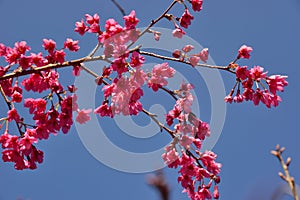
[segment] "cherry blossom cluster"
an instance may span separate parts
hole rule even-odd
[[[75,52],[79,50],[78,42],[67,37],[62,49],[56,49],[56,42],[51,39],[44,39],[42,45],[47,53],[44,57],[42,51],[36,54],[28,51],[31,49],[25,41],[16,42],[13,48],[0,43],[0,56],[4,59],[7,64],[5,67],[0,66],[0,78],[6,76],[11,72],[17,74],[25,73],[31,70],[32,72],[27,79],[25,78],[20,81],[18,77],[0,80],[1,92],[9,109],[8,109],[6,117],[0,119],[1,124],[0,129],[6,123],[4,134],[1,137],[0,142],[4,150],[2,153],[2,158],[4,162],[13,162],[16,169],[20,170],[25,169],[36,169],[36,163],[42,163],[43,159],[43,152],[37,149],[33,143],[38,143],[38,140],[48,139],[50,134],[56,135],[59,131],[67,133],[73,123],[72,117],[73,111],[79,112],[76,121],[83,123],[86,121],[86,115],[83,110],[78,109],[73,92],[74,86],[70,86],[65,89],[60,83],[59,78],[59,73],[52,69],[35,72],[33,71],[39,68],[51,64],[58,65],[63,64],[65,60],[65,49]],[[17,104],[23,104],[24,107],[29,109],[29,114],[31,114],[33,123],[26,123],[24,118],[20,116],[17,110]],[[23,99],[23,90],[39,93],[48,94],[42,98],[27,98]],[[19,132],[20,136],[10,135],[9,130],[10,123],[15,123]]]
[[[123,26],[114,19],[109,19],[101,26],[99,14],[87,15],[80,21],[75,23],[75,32],[82,36],[89,32],[95,35],[97,44],[93,51],[84,58],[68,61],[66,51],[77,52],[79,48],[78,41],[68,38],[65,41],[62,48],[58,48],[55,41],[51,39],[44,39],[42,46],[45,52],[33,53],[25,41],[16,42],[13,48],[0,43],[0,57],[6,64],[0,67],[0,93],[7,105],[8,111],[0,114],[0,130],[5,129],[0,138],[0,142],[3,148],[2,155],[3,162],[13,162],[16,170],[35,169],[38,163],[42,163],[44,153],[36,148],[36,144],[41,140],[46,140],[52,135],[56,135],[60,132],[68,133],[73,123],[73,114],[77,113],[75,119],[78,123],[83,124],[90,120],[90,116],[92,112],[102,117],[114,117],[118,115],[136,115],[143,112],[156,122],[158,126],[172,136],[172,143],[165,148],[165,152],[162,157],[169,168],[178,168],[179,175],[178,180],[191,200],[219,199],[218,185],[220,181],[219,173],[222,165],[216,162],[217,155],[210,151],[201,152],[201,147],[204,140],[211,135],[209,124],[198,118],[192,111],[192,106],[194,99],[191,91],[195,88],[191,83],[182,82],[178,90],[168,90],[168,83],[177,71],[166,62],[155,65],[148,71],[144,71],[142,67],[146,61],[146,56],[151,56],[159,59],[170,60],[187,64],[194,68],[203,66],[227,71],[235,74],[236,83],[229,95],[224,98],[226,102],[239,102],[252,100],[256,106],[261,102],[268,107],[276,107],[281,99],[277,94],[287,86],[286,76],[276,75],[268,76],[262,67],[258,66],[249,69],[245,66],[240,66],[235,62],[242,58],[249,59],[252,48],[244,45],[239,49],[237,58],[226,67],[206,65],[209,55],[208,49],[205,48],[198,53],[191,53],[195,46],[188,44],[181,49],[177,49],[172,53],[172,57],[168,57],[141,50],[142,46],[133,47],[138,39],[148,33],[154,34],[154,39],[158,41],[161,33],[150,29],[158,22],[163,19],[167,19],[175,26],[173,37],[182,38],[185,33],[182,28],[187,29],[194,18],[190,11],[198,12],[202,10],[202,0],[174,0],[161,16],[151,22],[145,30],[141,31],[137,28],[139,21],[134,10],[130,14],[123,17]],[[95,78],[95,82],[99,87],[104,100],[95,108],[79,109],[77,103],[76,87],[72,85],[64,86],[60,83],[59,67],[72,67],[72,76],[80,76],[80,71],[84,70]],[[149,112],[143,107],[142,98],[146,89],[156,92],[160,90],[168,93],[175,101],[173,108],[166,114],[165,123],[159,122],[154,114]],[[102,74],[97,74],[84,66],[84,62],[102,60],[108,62],[102,69]],[[172,7],[177,3],[184,6],[183,14],[179,17],[169,13]],[[32,117],[27,122],[18,112],[19,107],[24,107]],[[22,97],[25,92],[32,92],[40,95],[42,97],[28,98]],[[103,48],[103,56],[93,56],[98,48]],[[11,126],[16,126],[18,133],[11,134]]]
[[[235,63],[230,63],[229,67],[235,71],[237,81],[234,87],[231,91],[228,96],[225,97],[225,101],[229,103],[235,102],[240,103],[244,101],[252,101],[255,105],[259,105],[260,102],[264,104],[266,107],[271,108],[271,106],[277,107],[281,99],[277,92],[284,92],[284,87],[288,85],[288,83],[286,80],[287,76],[275,75],[267,76],[268,72],[264,71],[264,68],[260,66],[255,66],[249,70],[247,66],[240,66]],[[238,50],[238,55],[236,60],[243,58],[249,59],[252,48],[244,45]],[[237,86],[237,90],[234,96],[235,89]],[[243,89],[243,92],[241,92],[241,85]]]
[[[171,21],[173,21],[175,28],[173,31],[173,36],[178,38],[182,38],[183,35],[185,35],[185,31],[180,27],[182,27],[186,29],[190,26],[192,21],[194,18],[194,17],[190,12],[188,6],[186,5],[186,1],[180,0],[178,0],[178,2],[183,4],[185,8],[183,14],[182,13],[181,17],[176,17],[172,15],[167,15],[166,17]],[[199,12],[202,10],[203,0],[192,0],[187,2],[192,5],[192,10],[195,12]],[[175,22],[179,21],[179,25]]]
[[[169,168],[176,168],[180,167],[178,180],[190,198],[194,200],[203,199],[211,199],[212,197],[210,190],[212,183],[215,182],[214,193],[214,198],[218,199],[218,189],[217,185],[220,181],[219,175],[221,164],[215,162],[216,156],[213,152],[207,152],[201,153],[200,150],[203,142],[206,137],[210,136],[210,130],[209,125],[196,117],[192,112],[191,108],[194,98],[190,91],[194,88],[191,84],[183,82],[176,94],[179,96],[174,107],[166,116],[166,121],[169,126],[173,125],[175,119],[178,122],[174,126],[173,140],[170,145],[165,148],[166,152],[162,156]],[[210,180],[206,185],[204,181],[205,178]],[[194,151],[194,154],[191,152]]]

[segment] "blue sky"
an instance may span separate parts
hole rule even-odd
[[[240,63],[251,66],[260,65],[268,70],[270,74],[283,74],[288,75],[289,85],[281,96],[283,101],[277,108],[269,110],[262,105],[255,107],[250,103],[227,105],[227,112],[225,124],[221,136],[213,150],[218,154],[218,161],[223,164],[220,187],[221,199],[240,199],[244,200],[257,199],[269,199],[272,192],[283,183],[277,175],[280,168],[278,161],[268,152],[278,143],[288,148],[284,154],[292,157],[291,171],[300,185],[300,175],[299,140],[299,87],[298,76],[300,75],[298,63],[300,40],[300,0],[290,0],[283,2],[278,0],[252,1],[234,0],[226,1],[206,0],[202,13],[197,13],[187,34],[202,45],[210,49],[210,54],[216,64],[225,65],[234,58],[239,47],[243,44],[251,45],[254,49],[251,59]],[[135,174],[120,172],[103,165],[86,150],[79,137],[74,127],[66,136],[61,134],[46,141],[40,142],[38,146],[45,152],[45,162],[33,171],[15,171],[12,165],[5,163],[0,163],[0,200],[16,199],[20,197],[33,200],[74,199],[141,199],[150,200],[159,198],[152,188],[146,185],[146,174]],[[113,17],[121,22],[121,15],[114,5],[108,0],[104,1],[92,0],[84,2],[78,1],[62,1],[54,0],[46,3],[38,0],[18,1],[0,0],[0,15],[1,21],[0,42],[9,45],[13,45],[15,41],[26,40],[35,52],[41,51],[41,42],[43,38],[51,38],[62,45],[67,36],[76,39],[82,39],[73,32],[75,22],[81,19],[85,13],[99,13],[102,22],[107,19]],[[141,152],[154,149],[163,145],[160,141],[167,142],[167,137],[158,135],[147,140],[125,137],[121,130],[112,126],[106,118],[101,124],[112,141],[127,150]],[[154,1],[120,0],[119,2],[127,12],[135,9],[140,20],[140,26],[147,26],[150,20],[161,14],[171,1],[152,0]],[[186,195],[181,193],[181,188],[177,183],[176,170],[166,169],[167,179],[172,189],[171,200],[187,199]],[[197,92],[200,99],[201,117],[209,121],[210,109],[210,103],[207,99],[207,91],[200,80]],[[96,44],[95,37],[88,36],[79,41],[81,48],[78,54],[71,55],[69,59],[86,56]],[[234,83],[234,76],[221,72],[227,93],[229,92]],[[149,97],[149,103],[157,103],[157,97]],[[164,20],[159,26],[173,28]],[[1,114],[7,110],[1,100]],[[150,122],[143,118],[136,123]],[[187,77],[194,72],[187,70]]]

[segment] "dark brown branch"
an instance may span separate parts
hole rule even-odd
[[[170,189],[163,172],[164,171],[160,170],[156,172],[154,174],[149,177],[148,176],[147,183],[151,186],[152,186],[158,190],[160,194],[162,200],[169,200],[170,193]]]
[[[124,17],[126,15],[125,11],[121,5],[117,2],[115,0],[111,0],[118,9],[122,14]]]
[[[190,65],[192,64],[188,61],[184,60],[183,60],[176,58],[165,56],[153,53],[140,50],[139,53],[143,55],[149,56],[157,58],[164,60],[166,60],[178,62]],[[227,71],[232,73],[236,73],[232,71],[227,67],[229,66],[220,66],[205,64],[198,63],[197,66],[202,67],[214,69],[218,69]]]

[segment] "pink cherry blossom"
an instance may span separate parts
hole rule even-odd
[[[4,44],[0,43],[0,56],[2,56],[6,55],[6,46]]]
[[[54,56],[55,61],[61,64],[65,61],[65,57],[66,55],[64,51],[65,50],[58,50],[60,51],[55,51]]]
[[[254,66],[254,67],[250,69],[250,76],[253,80],[258,81],[262,80],[260,79],[265,79],[266,77],[267,72],[264,72],[264,68],[263,68],[259,66]]]
[[[271,75],[273,76],[267,77],[267,83],[269,86],[271,92],[275,95],[277,91],[283,92],[284,91],[284,87],[288,85],[288,82],[286,80],[287,76],[275,75]]]
[[[175,71],[173,68],[169,67],[168,63],[164,63],[156,65],[155,65],[152,70],[152,76],[148,82],[148,86],[153,88],[154,85],[154,88],[157,83],[158,87],[165,86],[169,83],[168,82],[166,79],[166,78],[170,78],[174,76],[175,72]]]
[[[74,41],[71,39],[69,38],[68,37],[64,43],[64,48],[68,48],[70,51],[74,51],[75,52],[79,50],[78,41],[79,40]]]
[[[23,54],[24,55],[27,50],[28,52],[31,48],[29,47],[25,41],[19,41],[21,42],[16,42],[15,44],[15,48],[19,54]]]
[[[189,57],[188,59],[193,67],[197,66],[198,63],[200,59],[198,56],[191,56],[193,57]]]
[[[195,18],[190,14],[188,9],[185,9],[185,11],[181,17],[179,21],[181,26],[185,28],[188,28],[189,25],[191,25],[191,21]]]
[[[170,168],[177,168],[180,163],[179,156],[179,154],[173,146],[169,146],[164,149],[166,149],[166,153],[163,154],[162,157],[165,162],[168,166]]]
[[[194,138],[192,137],[186,136],[188,135],[183,135],[180,139],[180,145],[186,148],[187,149],[191,148],[190,147],[190,144],[192,144],[194,140]]]
[[[20,148],[20,150],[30,150],[32,146],[33,143],[37,143],[38,140],[34,137],[30,136],[27,132],[23,135],[25,136],[21,138],[19,142]]]
[[[172,56],[175,58],[180,58],[182,55],[181,51],[177,49],[173,51]]]
[[[49,52],[50,53],[51,53],[55,50],[56,46],[56,42],[51,39],[47,40],[49,39],[43,39],[43,48]]]
[[[94,111],[95,114],[99,114],[102,117],[107,116],[112,118],[113,116],[112,109],[110,106],[109,107],[107,102],[103,102],[103,104],[96,108]]]
[[[174,37],[176,37],[180,39],[184,36],[182,35],[185,35],[185,32],[180,28],[178,27],[174,29],[172,33]]]
[[[12,120],[16,120],[14,121],[19,122],[20,121],[20,117],[16,109],[14,108],[10,110],[7,112],[7,118],[10,123]]]
[[[247,71],[247,66],[243,66],[243,67],[238,66],[236,69],[236,77],[240,79],[240,80],[244,80],[248,78],[250,73],[248,69]]]
[[[82,18],[81,22],[76,22],[75,25],[76,26],[74,30],[74,31],[79,33],[80,35],[84,35],[88,30],[88,28],[85,24],[83,19]]]
[[[182,50],[183,52],[187,53],[194,49],[194,46],[192,45],[187,45],[183,47]]]
[[[77,113],[78,113],[76,117],[76,121],[81,124],[83,124],[90,120],[91,119],[89,115],[91,113],[92,109],[87,109],[89,110],[84,109],[80,110],[78,108]]]
[[[145,62],[145,58],[139,54],[139,53],[135,51],[135,52],[132,53],[130,65],[133,67],[141,67],[144,62]]]
[[[242,58],[249,59],[250,57],[250,53],[251,53],[253,49],[251,47],[244,45],[243,46],[242,45],[238,51],[238,58]]]
[[[206,63],[206,62],[208,59],[209,53],[208,48],[204,48],[198,55],[202,61]]]
[[[201,11],[202,9],[203,0],[192,0],[191,4],[192,2],[192,9],[195,11]]]
[[[128,29],[134,29],[138,23],[139,21],[140,20],[136,18],[136,14],[134,10],[128,15],[123,17],[123,18],[125,21],[125,28]]]
[[[88,14],[85,15],[86,21],[89,25],[95,24],[93,23],[99,24],[99,22],[100,18],[98,14],[97,13],[92,16]]]
[[[73,65],[73,69],[72,72],[73,76],[80,76],[80,73],[81,69],[80,65]]]

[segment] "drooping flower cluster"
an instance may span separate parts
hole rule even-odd
[[[76,22],[74,31],[82,35],[88,32],[96,35],[96,40],[98,44],[94,49],[103,48],[104,55],[95,57],[92,53],[84,58],[66,62],[66,50],[75,52],[79,50],[78,41],[67,38],[61,49],[57,48],[56,42],[51,39],[44,39],[42,45],[47,55],[44,56],[42,52],[29,54],[30,48],[25,41],[15,43],[13,48],[0,43],[0,56],[7,62],[6,66],[0,66],[0,91],[9,109],[0,120],[0,130],[6,125],[4,132],[0,137],[0,142],[3,148],[2,159],[6,162],[13,162],[16,169],[35,169],[37,163],[43,163],[43,152],[34,147],[38,141],[48,139],[51,134],[55,135],[60,132],[67,133],[73,124],[73,112],[77,114],[75,119],[79,124],[84,124],[91,119],[89,115],[93,109],[79,109],[77,103],[76,88],[73,84],[65,87],[59,82],[60,76],[58,68],[68,66],[73,67],[73,76],[79,76],[82,69],[95,76],[97,86],[102,87],[104,101],[93,112],[102,117],[113,117],[117,115],[136,115],[142,111],[154,119],[154,115],[148,113],[143,107],[141,99],[144,94],[145,85],[154,91],[163,90],[176,99],[175,105],[166,116],[166,122],[170,129],[158,121],[155,122],[173,137],[172,143],[165,148],[166,152],[161,156],[169,168],[179,168],[179,174],[178,181],[182,186],[189,197],[194,200],[219,199],[218,187],[221,164],[216,162],[216,154],[210,151],[201,152],[202,142],[211,135],[209,124],[199,119],[192,111],[192,106],[194,98],[191,92],[194,86],[188,83],[183,82],[178,90],[172,91],[168,89],[168,79],[173,77],[176,71],[168,63],[156,64],[148,73],[141,68],[145,62],[145,55],[182,62],[191,65],[192,67],[204,65],[198,62],[207,62],[209,55],[207,47],[197,54],[190,54],[195,46],[187,45],[180,50],[176,49],[172,54],[175,59],[154,54],[142,52],[140,46],[132,48],[138,38],[148,33],[152,33],[155,40],[159,40],[161,33],[151,29],[160,19],[166,18],[174,24],[173,36],[179,38],[183,37],[187,28],[191,25],[194,18],[188,7],[189,2],[193,11],[198,12],[202,10],[202,0],[177,0],[170,5],[181,3],[184,7],[182,17],[176,17],[167,10],[165,14],[150,23],[149,27],[142,32],[136,28],[139,22],[134,11],[123,17],[124,22],[123,26],[113,19],[108,19],[102,29],[100,25],[100,18],[98,14],[91,15],[87,14],[80,22]],[[245,66],[240,66],[234,62],[242,58],[249,59],[253,48],[243,45],[239,50],[236,60],[225,69],[235,73],[237,82],[225,101],[232,102],[253,101],[256,106],[262,101],[267,107],[276,106],[281,99],[277,94],[287,86],[286,76],[276,75],[268,76],[262,67],[258,66],[249,69]],[[98,75],[84,66],[84,62],[97,60],[98,58],[108,62],[108,66],[103,68],[102,74]],[[33,124],[27,124],[16,108],[18,103],[22,104],[32,116]],[[25,91],[46,94],[41,98],[22,98]],[[9,134],[8,127],[15,123],[19,132],[19,136]],[[20,80],[15,77],[30,75]],[[234,93],[238,86],[235,97]]]
[[[180,175],[178,180],[190,198],[194,200],[210,199],[214,196],[217,200],[217,195],[212,195],[210,191],[211,185],[213,183],[218,184],[220,180],[218,176],[221,166],[221,164],[215,162],[216,156],[213,152],[208,152],[200,153],[201,146],[203,141],[210,133],[209,125],[197,118],[192,112],[191,108],[193,101],[193,97],[191,93],[193,86],[183,82],[177,94],[179,97],[174,107],[166,116],[166,120],[169,127],[173,124],[175,119],[179,122],[174,126],[175,130],[173,134],[173,140],[171,144],[165,148],[166,152],[162,156],[169,168],[180,168],[179,171]],[[204,179],[210,179],[207,184],[204,183]],[[197,155],[192,155],[192,149]]]
[[[15,169],[19,170],[28,169],[35,169],[37,168],[36,163],[42,163],[43,161],[43,152],[37,149],[33,144],[38,142],[37,141],[36,130],[34,129],[26,129],[26,130],[25,134],[24,132],[21,138],[15,135],[10,135],[7,130],[6,132],[0,136],[0,143],[2,144],[2,148],[4,149],[2,153],[2,158],[4,162],[13,162],[14,164]]]
[[[13,48],[0,43],[1,54],[0,56],[4,58],[8,65],[5,67],[0,66],[0,78],[5,76],[11,71],[17,74],[30,74],[28,78],[23,78],[19,85],[19,79],[7,78],[0,80],[1,91],[1,95],[4,96],[9,109],[4,117],[0,119],[0,122],[6,123],[5,133],[1,137],[2,149],[3,147],[2,157],[5,162],[14,162],[16,170],[31,169],[35,169],[37,163],[43,162],[43,152],[37,149],[33,144],[43,139],[48,139],[50,134],[56,135],[59,131],[67,133],[73,124],[72,113],[75,106],[74,96],[66,95],[68,91],[64,89],[59,80],[59,73],[51,68],[47,70],[34,72],[34,70],[50,64],[59,65],[65,61],[65,49],[75,52],[79,50],[78,41],[67,38],[62,49],[58,50],[56,47],[56,42],[51,39],[44,39],[42,46],[49,55],[43,56],[42,52],[36,53],[29,53],[30,48],[25,41],[16,42]],[[32,115],[33,124],[25,123],[25,119],[22,118],[17,110],[17,106],[13,104],[24,104],[24,107],[29,109],[29,113]],[[43,98],[23,98],[24,89],[27,91],[42,93],[50,92]],[[17,126],[20,136],[12,135],[8,134],[8,123],[14,122]],[[77,107],[79,116],[77,121],[81,123],[85,122],[87,117],[84,118],[82,112]],[[31,71],[31,73],[26,72]]]
[[[253,68],[247,69],[247,66],[240,66],[232,62],[229,66],[235,71],[237,83],[231,91],[229,95],[225,97],[225,101],[229,103],[235,102],[240,103],[244,101],[252,101],[255,105],[259,105],[260,102],[264,104],[266,107],[271,108],[271,106],[277,107],[280,101],[282,101],[280,96],[278,96],[278,92],[284,92],[284,87],[288,85],[288,83],[286,80],[287,76],[275,75],[267,76],[267,72],[260,66],[254,66]],[[239,49],[237,59],[244,58],[249,59],[252,48],[244,45]],[[235,91],[236,86],[238,87],[235,96],[233,96]],[[241,92],[241,85],[243,89],[243,92]]]

